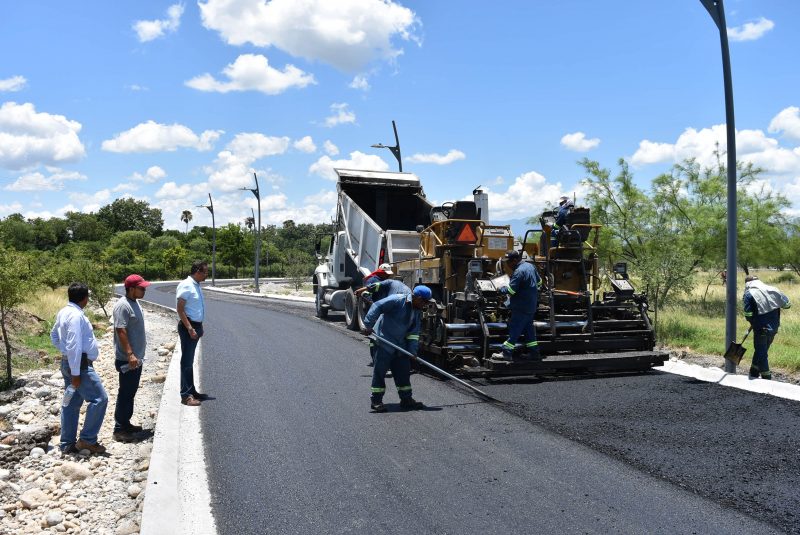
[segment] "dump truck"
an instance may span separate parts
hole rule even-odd
[[[326,252],[321,251],[322,240],[317,241],[317,257],[320,262],[313,275],[316,315],[321,318],[327,317],[329,311],[344,311],[346,326],[355,331],[363,325],[364,308],[369,304],[363,303],[360,310],[355,290],[362,286],[364,278],[384,263],[398,263],[420,256],[420,230],[429,226],[433,205],[426,199],[419,177],[412,173],[336,169],[338,198],[335,229]]]
[[[473,201],[459,201],[431,208],[431,225],[421,230],[419,255],[393,263],[395,273],[408,285],[425,284],[431,287],[435,300],[424,311],[419,356],[439,366],[467,376],[489,376],[600,372],[640,371],[664,363],[669,353],[654,350],[655,342],[654,330],[649,320],[646,296],[635,291],[624,263],[618,263],[610,273],[600,274],[598,245],[601,225],[591,223],[589,208],[576,208],[568,215],[566,225],[554,232],[555,212],[544,212],[540,218],[541,228],[527,233],[521,243],[516,243],[511,227],[490,225],[486,194],[476,190]],[[493,357],[507,338],[507,323],[511,313],[499,288],[508,284],[510,272],[503,261],[506,251],[519,250],[524,260],[534,265],[543,280],[534,325],[542,360],[497,359]]]

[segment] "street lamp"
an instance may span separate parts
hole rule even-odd
[[[256,185],[255,189],[243,187],[241,190],[247,190],[253,193],[257,200],[259,214],[258,215],[258,219],[256,236],[255,259],[255,272],[254,276],[255,280],[255,292],[260,294],[259,283],[259,266],[261,243],[260,237],[261,219],[260,196],[260,192],[256,173],[253,172]]]
[[[380,143],[371,145],[372,148],[385,148],[389,149],[398,161],[399,168],[399,172],[402,172],[402,166],[400,146],[399,139],[397,132],[396,125],[394,120],[392,120],[392,123],[396,142],[396,146],[387,146]]]
[[[726,339],[723,351],[727,347],[728,343],[736,340],[737,271],[737,194],[736,143],[732,81],[726,21],[724,11],[723,0],[700,0],[719,29],[722,57],[726,114],[727,152],[727,271],[726,298]],[[725,358],[725,371],[729,373],[736,373],[736,365],[731,361]]]
[[[215,219],[213,203],[212,198],[210,193],[208,194],[209,200],[209,205],[198,205],[195,207],[207,208],[210,212],[212,216],[212,286],[215,286],[216,266],[216,234]]]

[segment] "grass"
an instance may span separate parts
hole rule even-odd
[[[682,297],[671,305],[659,311],[657,336],[659,341],[671,347],[686,347],[695,352],[722,356],[729,342],[725,340],[725,287],[717,280],[710,288],[704,306],[702,299],[705,289],[705,284],[699,284],[690,295]],[[800,318],[796,312],[800,304],[800,279],[791,272],[784,272],[763,270],[754,272],[765,283],[779,287],[790,299],[795,308],[782,312],[780,329],[770,349],[769,358],[771,367],[784,369],[791,372],[800,371]],[[744,274],[739,274],[737,285],[738,300],[737,331],[740,342],[749,325],[744,318],[741,309],[741,295],[744,289]],[[748,349],[741,364],[749,366],[753,354],[752,333],[743,346]]]

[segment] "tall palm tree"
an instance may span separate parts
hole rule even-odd
[[[245,220],[245,225],[249,231],[253,229],[255,225],[255,221],[253,217],[246,217]]]
[[[186,233],[188,233],[188,225],[189,223],[193,218],[192,212],[189,210],[184,210],[180,216],[180,220],[186,224]]]

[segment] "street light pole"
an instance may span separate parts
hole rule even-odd
[[[209,200],[209,205],[199,205],[196,207],[202,207],[207,208],[210,212],[212,216],[212,286],[215,286],[216,266],[216,231],[214,209],[213,205],[213,201],[210,193],[208,194]]]
[[[700,0],[717,26],[720,34],[723,70],[726,114],[727,155],[727,249],[726,316],[726,338],[723,352],[730,342],[736,340],[737,278],[737,189],[736,144],[734,106],[730,57],[723,0]],[[725,358],[725,371],[729,373],[736,373],[736,364]]]
[[[255,282],[255,292],[260,294],[259,283],[259,267],[261,243],[260,237],[261,221],[260,192],[256,173],[253,172],[256,185],[255,189],[243,187],[239,189],[251,191],[257,199],[258,211],[258,219],[256,235],[255,270],[254,276]]]
[[[387,146],[380,143],[371,145],[371,147],[376,148],[385,148],[389,149],[398,161],[399,168],[399,172],[403,172],[402,165],[400,146],[396,125],[393,119],[392,122],[396,144],[395,146]]]

